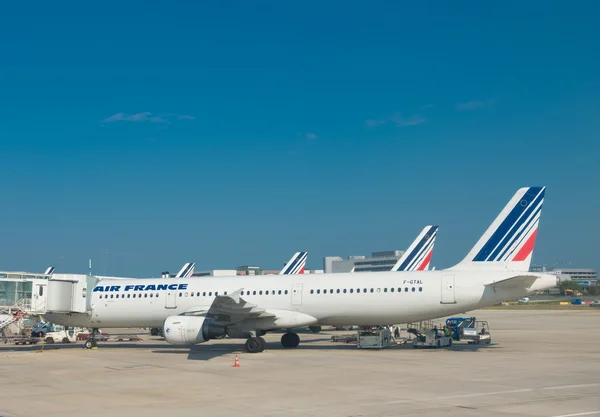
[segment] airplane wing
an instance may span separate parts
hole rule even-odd
[[[304,272],[306,262],[307,258],[307,252],[296,252],[280,272],[279,275],[290,274],[303,274]]]
[[[215,324],[224,325],[232,325],[250,319],[254,319],[276,317],[275,315],[256,305],[248,302],[241,297],[242,288],[228,295],[220,295],[215,298],[211,306],[207,307],[197,307],[186,310],[182,315],[191,316],[201,316],[212,319]]]
[[[534,284],[538,277],[529,275],[525,275],[521,276],[517,276],[502,280],[487,284],[484,286],[494,289],[510,290],[523,289],[527,290]]]

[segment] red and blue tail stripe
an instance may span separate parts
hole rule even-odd
[[[529,187],[521,198],[516,201],[513,208],[481,248],[472,260],[474,262],[502,262],[510,260],[515,261],[524,261],[531,253],[533,248],[545,193],[545,187]]]
[[[434,245],[438,230],[438,226],[426,226],[402,257],[391,270],[394,271],[407,271],[426,270],[430,262]]]
[[[296,252],[280,272],[279,275],[296,274],[303,274],[305,267],[306,262],[308,253],[306,252]]]

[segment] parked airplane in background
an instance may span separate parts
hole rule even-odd
[[[296,252],[280,272],[279,275],[298,274],[303,274],[305,267],[307,259],[307,252]]]
[[[391,270],[394,271],[419,271],[428,270],[439,226],[426,226],[407,250],[394,266]]]
[[[97,282],[87,301],[88,310],[84,313],[65,311],[65,301],[58,294],[62,291],[70,297],[69,282],[49,280],[57,285],[56,294],[50,286],[46,320],[66,325],[92,328],[131,327],[163,327],[167,342],[177,345],[192,345],[225,335],[234,338],[246,338],[245,350],[252,353],[264,351],[265,341],[260,336],[268,331],[316,325],[359,325],[403,323],[432,319],[477,309],[557,286],[557,276],[547,274],[528,272],[546,187],[529,187],[518,190],[466,257],[458,264],[446,270],[393,272],[320,274],[252,277],[242,276],[195,279],[136,279],[120,281],[115,285]],[[297,333],[287,332],[280,339],[284,347],[297,347],[300,341]],[[92,338],[88,347],[95,343]]]
[[[428,270],[439,226],[430,226],[425,227],[397,262],[391,269],[391,271],[407,271]],[[354,266],[350,272],[355,272],[355,268]]]
[[[185,263],[181,270],[176,274],[176,278],[189,278],[193,276],[194,266],[195,268],[195,263]]]
[[[44,273],[46,275],[52,275],[54,273],[55,269],[55,267],[51,266],[52,267],[48,267]]]

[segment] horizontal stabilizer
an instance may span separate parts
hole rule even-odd
[[[490,288],[504,290],[529,290],[538,278],[537,276],[525,275],[517,276],[487,284],[485,286]]]

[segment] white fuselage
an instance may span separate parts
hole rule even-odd
[[[317,324],[328,325],[368,325],[402,323],[431,319],[493,305],[500,302],[519,298],[532,292],[555,286],[555,277],[550,275],[507,271],[438,271],[357,273],[256,276],[212,277],[173,279],[161,279],[101,280],[91,294],[89,313],[47,313],[45,318],[52,322],[72,326],[111,328],[118,327],[161,327],[165,319],[191,310],[210,307],[217,293],[223,295],[243,291],[242,299],[278,317],[277,320],[258,320],[251,325],[257,329],[268,330]],[[519,275],[539,276],[530,289],[496,290],[484,285]]]

